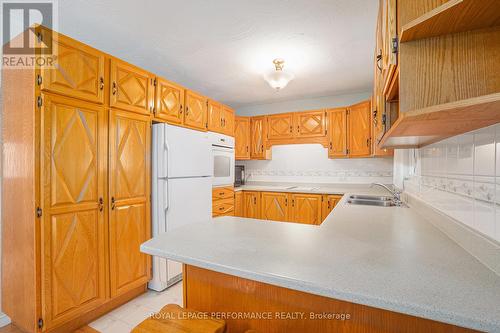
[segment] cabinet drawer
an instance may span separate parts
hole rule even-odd
[[[213,216],[217,216],[224,215],[228,214],[230,212],[234,212],[234,199],[232,198],[228,198],[230,199],[218,200],[213,202],[212,208]]]
[[[213,188],[212,193],[212,199],[213,201],[222,199],[233,198],[234,196],[234,191],[232,187],[221,187],[217,188]]]

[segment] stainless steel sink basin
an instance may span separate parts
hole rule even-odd
[[[367,200],[385,201],[389,201],[393,200],[393,198],[389,196],[382,196],[364,195],[352,195],[348,198],[352,199]]]
[[[396,206],[396,204],[391,200],[371,200],[353,199],[348,199],[347,203],[355,205],[367,205],[371,206],[388,207]]]

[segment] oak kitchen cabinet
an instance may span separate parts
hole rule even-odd
[[[266,116],[258,116],[256,117],[251,117],[250,124],[251,141],[250,148],[250,157],[253,159],[266,159],[266,154],[267,124],[267,120]]]
[[[280,221],[286,222],[290,220],[289,213],[289,194],[280,192],[261,192],[261,213],[260,218],[265,220]]]
[[[244,217],[244,213],[243,196],[243,191],[235,191],[234,198],[234,216],[240,217]]]
[[[151,112],[154,85],[151,74],[58,33],[52,32],[53,41],[59,44],[63,52],[58,58],[58,67],[3,71],[3,145],[17,148],[2,150],[5,163],[1,185],[9,196],[2,196],[2,309],[18,327],[27,332],[70,332],[144,292],[150,273],[150,257],[139,252],[139,245],[150,237],[150,138]],[[47,41],[46,28],[36,27],[41,39]]]
[[[221,103],[208,99],[210,100],[207,101],[208,129],[210,131],[221,133],[223,132],[223,107]]]
[[[267,116],[268,124],[268,139],[290,139],[294,137],[295,133],[294,118],[293,113],[287,113],[283,114],[276,114]]]
[[[236,160],[246,160],[250,159],[250,146],[251,142],[250,127],[250,117],[244,117],[236,116],[235,119],[235,127],[234,131],[235,135],[235,156]]]
[[[153,112],[154,104],[154,76],[150,73],[118,59],[113,58],[111,61],[110,94],[110,106],[112,107],[148,115]]]
[[[154,113],[155,119],[165,121],[174,124],[183,124],[184,95],[185,89],[182,87],[174,83],[161,78],[157,77],[155,83],[156,83],[155,104]]]
[[[341,108],[328,110],[329,134],[329,143],[328,150],[330,158],[361,157],[367,157],[371,156],[371,128],[372,130],[370,101],[365,101],[351,106],[345,109]]]
[[[324,194],[322,198],[322,220],[323,222],[337,204],[340,200],[342,197],[342,195],[336,195]]]
[[[186,90],[185,95],[185,106],[184,119],[183,124],[187,127],[198,130],[207,131],[207,98],[201,95],[190,90]]]
[[[291,212],[290,214],[292,222],[307,224],[319,225],[322,221],[321,216],[322,216],[321,211],[322,206],[321,203],[321,196],[322,195],[318,194],[290,193],[291,205]]]
[[[212,217],[225,216],[234,216],[234,208],[235,204],[234,189],[233,187],[216,187],[212,189]]]
[[[295,139],[318,137],[323,137],[326,133],[326,112],[323,110],[312,110],[314,111],[295,112],[291,113],[277,114],[267,116],[268,124],[268,139],[272,140]],[[299,139],[297,143],[301,142]]]
[[[222,117],[222,134],[225,134],[230,136],[234,136],[235,115],[235,114],[234,110],[229,107],[225,105],[223,105],[221,117]]]
[[[244,191],[243,194],[243,208],[245,217],[259,219],[261,215],[261,197],[260,192],[252,191]]]

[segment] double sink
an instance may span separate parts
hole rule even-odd
[[[350,195],[347,201],[347,203],[354,205],[364,205],[384,207],[402,206],[402,204],[396,201],[394,197],[388,196],[383,196],[363,195]]]

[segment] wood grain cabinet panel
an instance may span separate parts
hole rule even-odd
[[[326,133],[326,115],[324,110],[319,110],[315,111],[300,112],[295,115],[296,129],[297,129],[296,136],[299,138],[320,137],[324,137]]]
[[[111,74],[110,97],[110,106],[143,114],[148,114],[152,113],[154,106],[154,77],[149,73],[125,62],[115,59],[111,59]]]
[[[206,97],[189,90],[187,90],[185,96],[185,107],[186,109],[184,113],[184,125],[191,128],[199,130],[207,131],[207,101]]]
[[[261,199],[260,192],[249,191],[245,191],[243,194],[244,214],[245,217],[258,219],[260,218],[261,208]]]
[[[330,158],[343,157],[347,157],[348,152],[347,147],[347,109],[343,108],[337,108],[328,110],[329,135],[329,139],[328,154]]]
[[[321,194],[313,194],[293,193],[290,195],[291,201],[291,219],[293,222],[307,224],[319,225],[322,222],[321,217]]]
[[[57,48],[57,57],[53,67],[42,67],[41,72],[41,76],[39,81],[41,90],[53,92],[97,103],[103,103],[105,82],[104,66],[105,58],[103,53],[90,47],[57,33],[53,33],[53,46]]]
[[[295,133],[294,128],[294,118],[292,113],[282,114],[270,115],[267,117],[268,121],[268,139],[289,139],[293,138]]]
[[[250,121],[251,140],[250,157],[253,159],[264,159],[266,156],[266,143],[265,141],[267,137],[267,125],[266,116],[260,116],[258,117],[252,117]]]
[[[44,214],[42,222],[43,247],[42,264],[43,280],[42,297],[44,301],[42,308],[45,328],[50,328],[68,321],[105,302],[105,220],[104,201],[106,176],[105,169],[107,156],[106,145],[107,126],[104,108],[96,105],[73,99],[45,95],[43,113],[43,168],[44,172],[43,193],[45,198],[43,210]]]
[[[324,194],[322,200],[322,220],[323,222],[337,204],[343,196],[339,195],[332,195]]]
[[[139,251],[140,244],[151,237],[150,226],[150,161],[151,157],[150,146],[150,122],[148,117],[111,109],[109,130],[110,165],[109,187],[110,207],[109,240],[110,262],[110,281],[111,293],[113,297],[124,293],[146,283],[150,276],[150,257],[143,254]]]
[[[250,134],[250,117],[235,117],[235,158],[238,160],[245,160],[250,159],[250,143],[251,139]]]
[[[155,118],[174,124],[181,124],[183,121],[184,88],[176,84],[161,78],[157,78],[156,86]]]
[[[354,105],[349,108],[348,127],[348,139],[349,153],[350,157],[367,157],[371,155],[371,118],[370,101],[366,101],[361,103]]]
[[[234,136],[235,118],[235,111],[227,106],[223,105],[222,118],[222,122],[223,126],[222,130],[223,134],[229,135],[230,136]]]
[[[281,221],[286,222],[290,220],[289,213],[289,194],[287,193],[261,192],[261,214],[260,218],[262,219],[274,221]]]
[[[234,216],[240,217],[244,217],[244,213],[243,196],[244,191],[236,191],[234,195],[235,200],[234,205]]]
[[[222,133],[224,128],[223,123],[223,108],[222,104],[219,103],[212,100],[208,100],[207,106],[208,108],[208,130],[211,131],[215,132]]]

